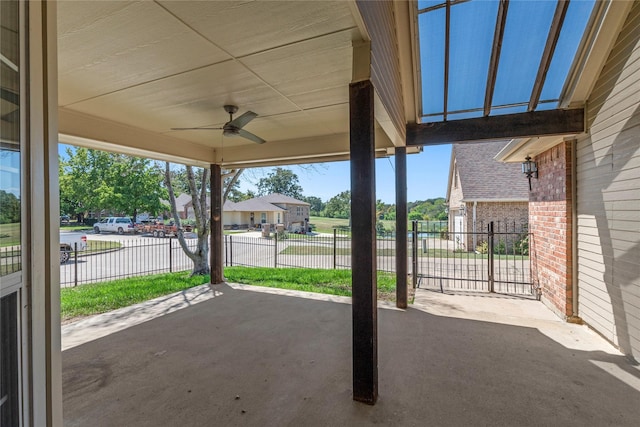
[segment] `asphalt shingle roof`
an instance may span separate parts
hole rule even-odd
[[[464,200],[528,200],[529,196],[528,182],[522,172],[520,163],[504,163],[493,159],[497,154],[509,141],[500,141],[460,144],[453,144],[452,154],[455,158],[459,176],[460,184]]]

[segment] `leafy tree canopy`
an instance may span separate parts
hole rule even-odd
[[[168,194],[162,183],[164,178],[162,170],[150,160],[126,155],[106,152],[79,147],[74,149],[67,148],[67,160],[60,159],[60,189],[61,213],[80,214],[91,211],[98,212],[105,210],[129,215],[135,217],[138,212],[148,212],[155,215],[163,209],[162,200],[166,200]]]
[[[0,224],[7,224],[18,223],[21,221],[20,214],[20,199],[12,193],[0,190]]]
[[[267,194],[278,193],[298,199],[302,199],[303,198],[302,194],[303,190],[299,183],[299,178],[295,173],[288,169],[278,167],[265,177],[260,179],[257,185],[258,191],[258,195],[262,196]]]
[[[350,218],[351,204],[351,195],[350,191],[344,191],[333,197],[326,203],[325,210],[325,216],[333,218]]]

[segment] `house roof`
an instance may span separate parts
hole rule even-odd
[[[256,199],[265,201],[269,203],[275,203],[294,204],[299,205],[310,206],[310,204],[306,202],[296,199],[295,198],[278,193],[274,193],[257,198]]]
[[[239,202],[226,201],[224,204],[223,209],[224,212],[262,212],[285,211],[285,209],[279,207],[273,204],[258,198],[253,199],[246,200]]]
[[[287,210],[275,205],[278,204],[290,204],[306,206],[310,206],[309,203],[284,195],[278,193],[274,193],[268,195],[238,202],[226,201],[223,207],[223,211],[230,212],[235,211],[250,212],[281,211]]]
[[[497,200],[507,200],[514,201],[518,200],[527,201],[529,193],[528,182],[521,172],[521,165],[517,163],[501,163],[494,158],[510,141],[501,140],[489,142],[470,144],[454,144],[452,148],[452,161],[457,167],[460,185],[464,201]],[[448,185],[451,186],[451,178]]]

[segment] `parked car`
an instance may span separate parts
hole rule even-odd
[[[136,231],[133,223],[130,218],[124,217],[108,217],[103,219],[99,222],[94,224],[93,228],[95,233],[99,234],[103,232],[109,232],[121,234],[130,233],[135,233]]]
[[[84,251],[87,247],[87,238],[85,234],[76,233],[60,232],[60,263],[62,264],[67,262],[70,258],[71,254],[77,249],[77,251]]]

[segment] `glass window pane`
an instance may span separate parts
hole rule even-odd
[[[541,99],[558,99],[561,92],[584,32],[595,3],[595,1],[576,1],[570,2],[557,45],[546,78],[541,95]]]
[[[448,111],[473,109],[482,107],[484,103],[485,91],[498,6],[498,2],[473,1],[451,6],[450,39]]]
[[[420,49],[420,54],[422,77],[423,103],[422,114],[433,114],[443,112],[444,104],[444,48],[445,20],[445,9],[442,8],[419,15]]]
[[[512,104],[526,102],[530,99],[532,90],[546,42],[557,2],[547,1],[511,1],[509,5],[501,54],[493,102],[494,105]]]
[[[0,2],[0,38],[1,42],[0,71],[0,118],[3,122],[0,131],[0,276],[4,276],[21,270],[21,187],[20,183],[21,171],[20,142],[20,106],[19,43],[19,17],[18,13],[19,3],[15,1],[4,1]]]

